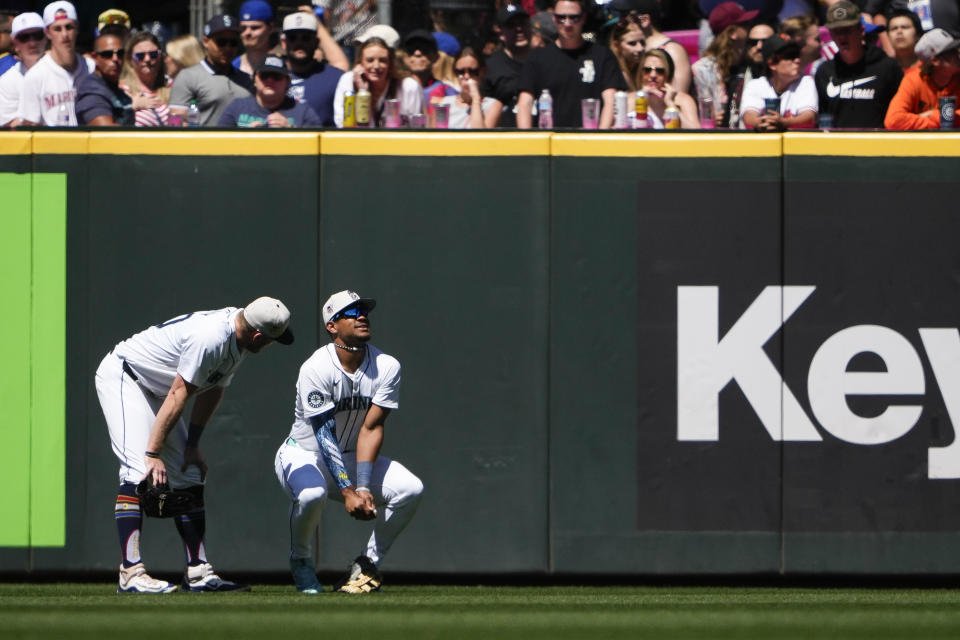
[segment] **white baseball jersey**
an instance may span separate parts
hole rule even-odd
[[[24,76],[26,72],[23,63],[21,62],[16,64],[0,76],[0,127],[6,126],[16,119],[19,106],[19,98]]]
[[[311,451],[320,451],[309,419],[334,409],[336,421],[336,435],[340,448],[344,453],[355,451],[357,438],[368,408],[373,404],[388,409],[398,409],[398,404],[401,367],[398,361],[370,344],[366,345],[366,353],[362,363],[355,373],[349,374],[342,368],[334,345],[330,343],[316,351],[301,367],[297,383],[297,392],[295,404],[295,419],[290,434],[301,448]]]
[[[801,76],[787,87],[785,91],[779,95],[780,101],[780,114],[784,117],[795,117],[806,111],[817,112],[819,107],[819,99],[813,76]],[[741,112],[753,111],[758,114],[764,113],[765,98],[774,98],[779,97],[767,77],[752,79],[745,87],[741,103]]]
[[[18,118],[48,126],[77,126],[77,120],[75,112],[76,88],[80,80],[95,69],[93,61],[78,55],[74,71],[71,73],[56,63],[48,52],[25,74],[19,97]],[[65,114],[70,123],[59,123],[61,115],[60,104],[66,105]]]
[[[242,309],[229,307],[212,311],[200,311],[179,316],[145,330],[118,344],[113,352],[128,364],[138,378],[140,385],[157,396],[166,396],[177,374],[187,382],[197,386],[199,393],[218,385],[225,387],[229,385],[235,372],[248,352],[240,350],[235,337],[235,319]]]

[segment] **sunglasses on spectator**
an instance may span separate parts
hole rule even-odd
[[[362,305],[353,305],[341,311],[332,317],[330,321],[336,321],[342,318],[346,318],[355,319],[361,316],[369,316],[369,309]]]
[[[240,40],[235,38],[215,38],[214,41],[218,47],[222,48],[229,47],[238,48],[240,45]]]
[[[753,47],[761,43],[764,39],[762,38],[748,38],[747,40],[747,44],[748,48]]]
[[[556,14],[555,12],[554,17],[557,23],[563,23],[568,22],[573,23],[578,22],[581,18],[583,14],[582,13],[574,14]]]
[[[650,74],[655,72],[660,75],[665,75],[667,70],[666,68],[662,67],[645,66],[642,68],[644,73]]]
[[[284,33],[284,38],[288,41],[293,42],[298,41],[309,42],[316,36],[313,33],[305,30],[292,30]]]
[[[101,50],[93,52],[98,56],[103,59],[122,58],[124,53],[123,49],[118,49],[114,50]]]
[[[468,68],[455,68],[456,75],[463,75],[467,74],[471,76],[479,76],[480,70],[478,67],[470,67]]]
[[[153,60],[157,59],[160,55],[160,50],[152,50],[150,51],[140,52],[136,52],[132,54],[132,59],[138,62],[142,62],[146,59]]]
[[[288,77],[283,74],[279,73],[267,72],[260,72],[258,75],[261,80],[277,81],[278,82],[283,80]]]
[[[21,33],[16,36],[16,40],[21,42],[34,41],[40,41],[44,39],[45,36],[42,30],[37,30],[35,31],[30,31]]]

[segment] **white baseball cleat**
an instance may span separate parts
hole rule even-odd
[[[250,586],[221,579],[214,571],[212,565],[207,563],[194,566],[189,566],[184,577],[183,590],[187,592],[215,592],[238,591],[250,591]]]
[[[355,594],[360,594],[381,591],[382,577],[377,568],[370,559],[365,556],[358,556],[351,565],[347,575],[335,585],[334,590],[340,592]]]
[[[121,564],[119,575],[119,581],[117,593],[142,593],[161,594],[175,592],[178,586],[162,580],[155,579],[148,575],[142,562],[125,569]]]
[[[323,591],[323,587],[318,581],[311,558],[291,558],[289,562],[295,585],[299,592],[305,594],[314,595]]]

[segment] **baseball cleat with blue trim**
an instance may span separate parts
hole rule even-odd
[[[381,591],[382,577],[377,568],[370,559],[365,556],[358,556],[352,564],[346,577],[335,585],[335,591],[354,594],[376,592]]]
[[[317,594],[323,591],[323,587],[318,581],[311,558],[291,558],[289,562],[292,575],[297,589],[300,593],[312,595]]]
[[[240,591],[249,591],[251,586],[222,579],[215,573],[211,564],[205,563],[188,567],[182,587],[185,592],[217,592]]]
[[[161,580],[155,579],[148,575],[142,562],[126,568],[121,565],[117,593],[165,594],[177,591],[177,585]]]

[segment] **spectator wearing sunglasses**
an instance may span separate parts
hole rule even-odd
[[[580,127],[582,123],[581,100],[585,98],[602,99],[599,128],[608,129],[613,125],[613,102],[616,91],[628,89],[618,62],[611,51],[604,46],[586,41],[582,35],[590,3],[586,0],[556,0],[553,4],[553,14],[558,33],[557,41],[533,50],[524,65],[518,82],[519,94],[517,110],[517,128],[526,129],[532,127],[534,103],[544,89],[548,89],[553,99],[554,127]]]
[[[434,76],[433,66],[439,58],[439,52],[437,43],[433,34],[425,30],[414,30],[405,36],[403,40],[403,62],[423,89],[424,101],[429,110],[435,104],[439,103],[446,97],[456,95],[458,89]]]
[[[619,11],[622,17],[632,16],[641,29],[647,50],[659,49],[666,51],[671,58],[674,71],[674,78],[671,83],[678,91],[689,93],[692,79],[690,59],[684,46],[661,31],[663,19],[663,9],[660,0],[614,0],[611,4],[611,8]]]
[[[283,22],[282,44],[291,74],[291,83],[287,93],[298,102],[308,104],[320,119],[324,126],[334,126],[333,102],[339,80],[344,72],[326,59],[330,47],[334,47],[345,60],[344,54],[330,36],[326,34],[327,45],[324,49],[324,61],[318,61],[315,56],[320,42],[318,35],[321,25],[312,13],[296,12],[286,16]]]
[[[0,77],[0,129],[16,125],[19,99],[24,77],[28,70],[34,66],[44,54],[46,42],[43,19],[39,14],[32,12],[20,13],[13,19],[11,30],[14,49],[16,53],[15,65]]]
[[[485,69],[482,56],[471,47],[465,47],[455,56],[453,68],[461,89],[458,94],[444,98],[440,103],[449,105],[448,127],[452,129],[482,129],[485,125],[485,117],[489,109],[494,108],[494,102],[492,98],[482,96],[480,88]]]
[[[256,71],[254,79],[256,92],[254,96],[235,100],[226,109],[218,122],[219,126],[233,126],[245,128],[285,128],[311,126],[318,127],[322,125],[322,121],[308,104],[298,102],[287,94],[290,83],[290,72],[285,62],[277,56],[268,56]]]
[[[767,70],[765,77],[753,79],[745,87],[741,105],[744,125],[759,132],[770,132],[814,127],[817,119],[819,100],[816,87],[812,76],[804,75],[801,60],[801,47],[788,34],[778,34],[763,41],[763,53]],[[779,98],[779,110],[767,110],[765,101],[769,98]]]
[[[678,91],[672,83],[674,76],[673,60],[664,49],[654,49],[646,52],[638,71],[637,83],[648,93],[649,117],[653,128],[662,128],[665,110],[669,108],[678,109],[680,117],[680,129],[699,129],[699,116],[696,103],[690,95],[685,92]]]
[[[135,125],[139,127],[152,127],[168,125],[169,109],[170,82],[166,77],[164,71],[164,58],[160,43],[156,36],[149,32],[139,32],[128,41],[119,86],[131,97],[135,119]]]
[[[235,17],[227,15],[216,15],[207,22],[203,30],[203,44],[206,57],[198,64],[183,70],[177,75],[171,89],[171,106],[171,112],[186,116],[186,110],[191,101],[195,101],[199,110],[201,126],[216,126],[228,105],[238,98],[250,97],[254,90],[252,78],[232,65],[232,61],[239,50],[241,42],[239,22]]]
[[[90,126],[132,126],[134,122],[132,101],[129,95],[119,87],[119,81],[124,62],[123,40],[117,35],[102,35],[95,39],[93,53],[96,67],[94,73],[85,77],[78,86],[76,109],[79,124]]]
[[[488,57],[481,92],[494,100],[492,110],[485,111],[485,126],[490,129],[498,126],[512,128],[516,126],[516,106],[518,98],[517,84],[523,64],[531,50],[532,42],[531,18],[519,3],[508,3],[499,9],[494,29],[503,47]]]
[[[94,71],[94,61],[79,55],[76,50],[78,22],[76,10],[72,4],[64,0],[57,0],[44,7],[43,18],[45,33],[50,43],[50,49],[24,76],[18,107],[18,117],[24,126],[77,126],[77,120],[75,111],[76,89],[82,79]]]

